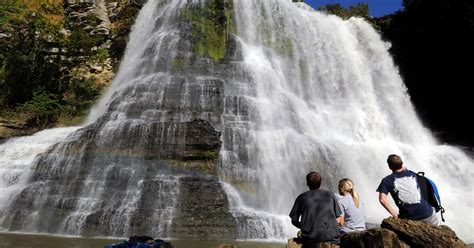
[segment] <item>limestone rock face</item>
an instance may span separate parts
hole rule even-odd
[[[39,128],[34,125],[33,126],[34,119],[10,119],[0,118],[0,143],[5,140],[9,138],[20,136],[29,135],[39,130]]]
[[[456,233],[448,227],[443,225],[438,227],[419,221],[389,218],[382,221],[382,228],[388,229],[396,233],[399,238],[407,243],[411,247],[449,247],[453,248],[460,247],[467,247],[467,245],[457,237]]]
[[[24,133],[19,130],[23,130],[24,127],[25,126],[20,123],[14,122],[1,118],[0,119],[0,139],[5,139],[9,137],[17,136],[23,134],[21,133]]]
[[[75,26],[82,27],[89,31],[90,35],[98,35],[105,36],[107,39],[110,34],[110,24],[109,15],[104,0],[94,1],[82,1],[68,0],[68,3],[66,9],[67,16],[69,20],[71,26]]]
[[[68,33],[78,29],[86,31],[88,35],[92,39],[97,39],[98,43],[92,50],[96,52],[101,50],[108,51],[112,44],[111,33],[112,27],[107,7],[104,0],[95,1],[89,0],[68,0],[65,6],[65,12],[67,23],[66,28]],[[78,64],[74,70],[74,74],[86,79],[92,79],[101,85],[105,86],[109,85],[114,76],[113,67],[112,65],[114,61],[108,53],[107,57],[100,60],[94,59],[86,60]],[[68,56],[73,57],[79,60],[84,56],[79,49],[79,51],[69,51]]]
[[[237,225],[235,218],[228,212],[229,206],[226,194],[215,177],[205,177],[191,176],[189,177],[184,177],[180,179],[180,193],[175,214],[171,228],[171,236],[177,238],[186,238],[207,240],[212,239],[236,239]]]

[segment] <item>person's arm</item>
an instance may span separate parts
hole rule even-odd
[[[398,218],[398,215],[394,210],[390,204],[385,193],[380,192],[379,195],[379,201],[384,208],[395,218]]]
[[[334,206],[335,206],[334,209],[335,214],[337,223],[341,226],[345,225],[344,224],[344,208],[342,204],[336,198],[334,194],[332,197],[333,198]]]
[[[344,216],[340,215],[342,216],[337,217],[336,219],[338,223],[340,226],[344,226],[345,224]]]
[[[293,207],[289,215],[291,219],[292,224],[299,229],[301,229],[301,223],[299,220],[301,215],[301,211],[299,197],[298,197],[295,202]]]

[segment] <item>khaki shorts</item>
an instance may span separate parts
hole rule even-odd
[[[433,211],[433,213],[430,217],[423,219],[419,220],[421,221],[432,224],[438,226],[441,224],[439,220],[438,216],[437,216],[435,211]]]

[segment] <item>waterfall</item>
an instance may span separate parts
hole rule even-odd
[[[107,93],[94,108],[84,127],[53,131],[47,142],[38,142],[35,135],[22,142],[12,141],[1,146],[0,180],[0,229],[8,231],[37,232],[89,236],[114,236],[147,235],[159,237],[213,239],[251,239],[284,240],[297,232],[287,216],[297,195],[306,191],[305,175],[311,170],[318,170],[323,176],[322,187],[335,192],[338,180],[346,176],[353,180],[365,205],[367,222],[378,223],[388,215],[378,201],[377,186],[382,178],[390,173],[385,161],[390,153],[400,154],[410,170],[423,172],[437,183],[446,211],[446,221],[464,241],[473,240],[474,226],[466,215],[472,214],[474,200],[464,196],[473,187],[473,160],[456,147],[439,144],[418,118],[402,80],[388,52],[389,46],[371,26],[360,18],[345,20],[314,11],[304,4],[287,0],[217,1],[189,0],[150,0],[143,7],[132,30],[127,48],[118,73]],[[205,22],[205,16],[227,18],[225,32]],[[30,142],[44,144],[21,161],[26,156],[8,155],[26,147]],[[206,46],[196,42],[207,42],[225,46],[225,51],[206,51]],[[206,12],[211,1],[219,11]]]
[[[380,223],[388,214],[378,202],[378,194],[375,190],[383,177],[391,173],[385,161],[388,155],[394,153],[401,155],[407,167],[414,171],[423,171],[437,183],[446,209],[446,224],[454,228],[461,238],[474,241],[472,220],[474,203],[472,197],[463,197],[473,185],[472,180],[474,173],[468,169],[473,167],[473,160],[456,147],[440,145],[418,119],[404,84],[388,52],[389,44],[382,41],[380,36],[370,25],[360,18],[352,18],[346,21],[311,10],[304,4],[297,6],[289,1],[234,1],[239,39],[242,47],[244,68],[248,71],[255,93],[248,100],[256,113],[253,128],[242,130],[239,134],[247,137],[245,145],[248,153],[253,153],[247,163],[253,165],[252,170],[244,175],[240,168],[231,169],[235,180],[256,181],[254,189],[249,192],[248,188],[240,189],[242,200],[235,205],[250,206],[257,210],[278,215],[287,215],[297,195],[306,190],[305,176],[311,169],[322,173],[324,188],[337,192],[337,181],[344,177],[352,178],[365,204],[367,222]],[[232,168],[236,159],[229,159],[227,167]],[[470,214],[470,219],[456,213]],[[291,230],[283,223],[285,230]]]
[[[0,209],[4,209],[5,205],[11,200],[7,198],[15,193],[23,187],[24,187],[30,173],[30,166],[37,155],[47,150],[49,146],[62,141],[71,133],[78,129],[78,127],[70,127],[68,128],[58,128],[45,130],[37,133],[31,136],[24,137],[12,138],[0,145]]]

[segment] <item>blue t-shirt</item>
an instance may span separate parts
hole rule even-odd
[[[425,219],[432,215],[433,211],[431,206],[421,194],[419,180],[416,173],[406,169],[400,172],[395,172],[383,178],[376,191],[378,192],[386,194],[390,193],[396,204],[399,209],[399,218],[416,220]]]

